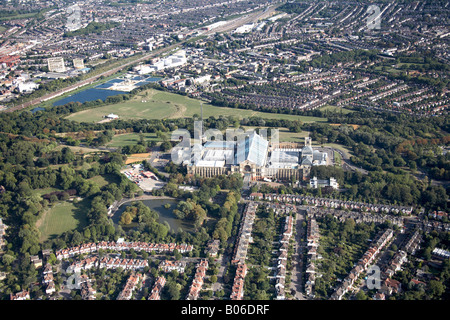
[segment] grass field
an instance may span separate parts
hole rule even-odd
[[[298,132],[299,133],[289,131],[289,129],[284,127],[281,127],[276,129],[280,130],[279,131],[279,141],[282,142],[289,142],[304,143],[304,138],[308,136],[309,132],[308,131],[304,131]],[[243,126],[243,127],[246,131],[249,130],[257,128],[265,129],[269,130],[269,127],[261,127],[247,126]],[[270,133],[268,138],[270,139]]]
[[[324,111],[328,111],[339,112],[343,114],[346,114],[355,112],[355,111],[347,109],[346,108],[329,105],[322,106],[324,107],[319,108],[319,110]]]
[[[175,118],[191,117],[196,114],[201,115],[201,107],[200,100],[193,99],[188,97],[172,93],[149,89],[135,96],[130,100],[125,102],[81,111],[66,117],[68,119],[80,122],[97,122],[102,120],[104,116],[110,113],[115,113],[122,119],[152,119]],[[205,119],[211,116],[236,116],[241,119],[246,117],[257,116],[269,119],[280,119],[299,120],[305,122],[325,122],[326,118],[269,113],[266,113],[249,110],[216,107],[205,103],[203,106],[203,115]]]
[[[40,242],[41,242],[51,238],[69,230],[80,229],[87,225],[86,213],[88,209],[88,200],[82,200],[81,202],[75,203],[69,201],[56,203],[55,205],[44,213],[41,219],[37,222],[37,226],[41,234]]]
[[[101,188],[106,185],[112,183],[118,183],[120,182],[115,175],[109,174],[104,174],[106,175],[101,175],[95,176],[87,180],[90,181],[91,181],[95,183]]]
[[[115,135],[113,138],[107,145],[109,147],[120,147],[128,145],[134,145],[138,143],[141,136],[137,133],[125,133],[127,134],[123,134]],[[144,141],[144,142],[153,141],[157,141],[157,142],[161,141],[156,135],[155,133],[143,133]]]
[[[41,196],[52,192],[59,191],[58,189],[49,187],[50,188],[46,188],[36,189],[35,188],[34,193],[39,195]]]
[[[58,151],[66,147],[70,148],[74,153],[81,153],[85,154],[93,152],[109,152],[108,150],[104,150],[93,148],[88,148],[76,146],[58,145],[54,150],[54,151]]]

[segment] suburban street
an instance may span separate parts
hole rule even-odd
[[[292,294],[295,300],[306,300],[303,294],[303,268],[304,270],[303,262],[304,244],[305,230],[302,226],[302,224],[305,220],[306,215],[306,211],[297,207],[296,222],[295,229],[296,227],[296,233],[294,245],[294,253],[292,257],[293,265],[290,288]]]

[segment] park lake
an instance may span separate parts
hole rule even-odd
[[[152,210],[157,212],[159,216],[158,222],[164,224],[166,221],[169,226],[171,231],[177,232],[181,230],[189,232],[193,232],[194,228],[193,224],[182,220],[178,219],[173,212],[177,205],[178,201],[174,199],[151,199],[149,200],[139,200],[141,202]],[[121,216],[124,211],[128,206],[132,205],[134,201],[131,201],[126,203],[119,207],[112,217],[113,222],[117,225],[120,220]],[[123,226],[124,229],[137,226],[137,224],[133,222],[128,226]],[[170,208],[165,208],[165,204],[170,204]]]
[[[112,85],[126,81],[120,78],[116,78],[108,81],[105,83],[100,84],[94,87],[83,90],[75,94],[68,96],[53,103],[53,106],[60,106],[72,102],[77,102],[81,103],[93,101],[100,99],[100,100],[105,101],[105,99],[111,96],[122,94],[128,94],[129,92],[125,91],[115,90]],[[138,87],[151,83],[155,83],[162,79],[158,77],[144,76],[136,76],[131,79],[137,88]]]

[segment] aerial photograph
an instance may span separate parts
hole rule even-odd
[[[377,306],[397,301],[450,301],[450,0],[0,0],[0,302],[16,300],[62,301],[70,309],[75,300],[160,300],[140,303],[145,309],[162,307],[168,315],[209,317],[245,315],[263,318],[311,303],[337,306],[367,300],[387,300]],[[59,302],[32,302],[34,306],[56,306]],[[7,302],[9,307],[20,308],[21,303]]]

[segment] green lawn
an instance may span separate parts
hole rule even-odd
[[[49,187],[50,188],[43,188],[34,190],[34,193],[39,195],[41,196],[52,192],[59,191],[58,189]]]
[[[280,130],[279,131],[279,141],[282,142],[291,142],[304,143],[304,138],[308,136],[309,132],[308,131],[304,131],[298,132],[299,133],[289,131],[289,129],[284,127],[281,127],[276,129]],[[267,129],[269,133],[269,127],[263,127],[247,126],[243,126],[243,127],[246,131],[249,130],[257,128],[266,129]],[[269,134],[269,139],[271,138]]]
[[[120,147],[128,145],[134,145],[138,143],[141,136],[137,133],[126,133],[128,134],[123,134],[115,135],[111,141],[106,145],[109,147]],[[156,135],[155,133],[143,133],[144,140],[145,142],[150,141],[155,141],[159,142],[160,140]]]
[[[118,183],[120,182],[115,175],[107,174],[103,175],[101,175],[95,176],[87,180],[90,181],[91,181],[95,183],[101,188],[106,185],[112,183]]]
[[[97,122],[103,120],[103,116],[111,113],[115,113],[122,119],[154,119],[192,117],[194,114],[201,115],[201,104],[199,100],[176,94],[152,89],[149,89],[135,96],[130,100],[125,102],[81,111],[66,117],[68,119],[80,122]],[[278,119],[300,120],[304,122],[325,122],[327,118],[270,113],[266,113],[249,110],[216,107],[209,104],[203,103],[203,115],[205,119],[211,116],[217,117],[221,116],[238,116],[240,119],[253,116],[258,116],[263,118]]]
[[[324,111],[328,111],[339,112],[343,114],[346,114],[355,112],[355,111],[347,109],[346,108],[329,105],[322,106],[324,107],[319,108],[319,110]]]
[[[36,223],[41,235],[40,241],[44,241],[69,230],[80,229],[87,225],[87,221],[86,214],[88,209],[89,201],[83,200],[78,203],[74,203],[69,201],[61,202],[56,203],[53,207],[46,211],[41,219]]]

